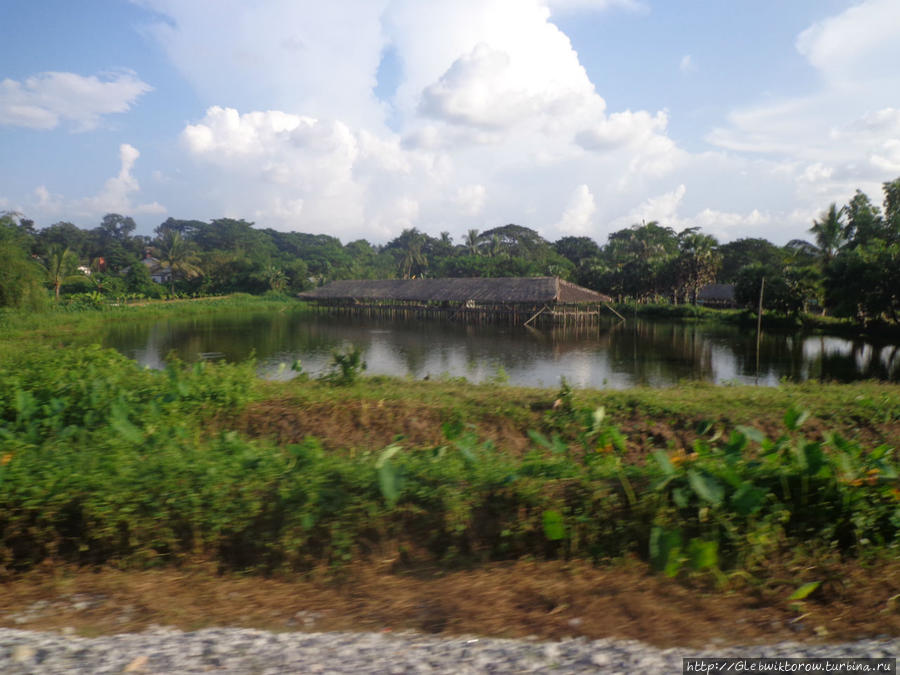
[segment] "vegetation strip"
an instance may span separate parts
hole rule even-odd
[[[769,556],[799,543],[854,556],[869,551],[896,552],[900,507],[895,452],[885,445],[871,448],[831,431],[814,440],[801,433],[808,413],[793,407],[784,414],[784,428],[772,438],[751,427],[701,429],[690,450],[656,447],[649,462],[627,461],[627,440],[601,407],[583,407],[566,387],[545,414],[541,428],[529,430],[529,448],[515,455],[480,436],[463,416],[444,420],[439,444],[413,448],[400,441],[380,450],[329,452],[316,437],[280,446],[223,428],[221,422],[259,396],[251,364],[172,364],[163,372],[145,371],[118,354],[92,346],[60,350],[32,346],[0,371],[2,428],[2,564],[10,570],[26,569],[49,557],[76,562],[157,564],[203,554],[233,569],[308,569],[323,564],[340,565],[394,546],[410,560],[424,559],[444,565],[522,557],[580,557],[598,561],[637,553],[671,576],[683,568],[723,576],[727,570],[752,570]],[[296,383],[294,388],[353,387],[360,363],[340,354],[328,383]],[[219,421],[213,434],[207,424],[214,416]],[[885,408],[893,423],[897,409]]]
[[[63,304],[73,308],[97,307],[148,298],[215,295],[237,292],[296,294],[330,282],[363,284],[455,278],[454,283],[478,283],[489,277],[555,277],[630,304],[662,303],[677,312],[682,305],[741,308],[754,312],[760,306],[777,314],[782,321],[829,325],[834,316],[856,326],[897,327],[900,311],[900,178],[882,184],[884,205],[880,208],[859,190],[845,205],[830,204],[810,226],[813,241],[793,240],[781,247],[763,239],[745,238],[723,244],[697,228],[675,229],[654,221],[614,231],[602,246],[589,237],[566,236],[551,243],[531,228],[511,223],[482,232],[473,229],[456,245],[446,231],[435,237],[410,227],[382,246],[359,240],[345,244],[331,236],[258,228],[244,219],[220,218],[208,222],[170,218],[156,226],[153,237],[133,234],[137,224],[129,216],[107,213],[96,228],[85,231],[64,220],[39,230],[32,221],[15,212],[0,212],[0,306],[36,311]]]

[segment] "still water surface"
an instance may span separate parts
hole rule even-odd
[[[314,376],[327,370],[332,350],[354,344],[363,350],[369,373],[418,378],[448,376],[481,382],[495,378],[526,386],[557,386],[563,376],[572,386],[625,388],[640,385],[656,387],[672,386],[683,380],[775,384],[785,378],[793,381],[874,379],[900,381],[900,350],[896,344],[831,336],[763,333],[757,375],[755,331],[734,326],[711,323],[611,319],[600,327],[580,333],[499,326],[470,326],[438,321],[406,322],[359,320],[302,313],[281,312],[229,315],[115,325],[108,329],[103,342],[149,367],[161,367],[167,354],[173,351],[183,360],[220,359],[240,361],[255,353],[261,375],[272,379],[293,377],[289,365],[300,358],[304,371]]]

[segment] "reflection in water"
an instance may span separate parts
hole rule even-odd
[[[557,386],[562,376],[577,387],[671,386],[683,380],[776,384],[783,378],[798,382],[811,379],[845,381],[862,378],[900,381],[900,355],[896,344],[868,340],[796,334],[763,334],[760,349],[760,370],[757,379],[755,331],[729,325],[690,322],[630,320],[624,324],[615,320],[580,331],[468,325],[437,321],[395,322],[281,312],[208,317],[111,326],[103,342],[151,367],[160,368],[171,351],[186,361],[220,358],[236,362],[255,354],[263,377],[288,378],[294,374],[280,366],[301,359],[304,370],[314,376],[327,370],[332,351],[350,343],[363,349],[370,373],[417,377],[446,375],[463,376],[477,383],[497,376],[501,368],[513,384],[532,386]]]

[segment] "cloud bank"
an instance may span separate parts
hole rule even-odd
[[[900,5],[893,0],[866,0],[809,25],[797,34],[793,47],[807,65],[811,84],[801,96],[759,99],[731,109],[705,136],[706,145],[687,147],[672,130],[685,124],[672,109],[611,108],[557,18],[579,13],[613,21],[621,13],[649,17],[653,6],[633,0],[341,0],[323,4],[304,0],[269,0],[263,3],[223,0],[212,13],[204,0],[134,0],[153,16],[144,30],[182,77],[191,83],[203,105],[180,128],[172,179],[152,182],[153,198],[143,198],[132,169],[139,153],[127,142],[120,149],[121,169],[92,197],[66,202],[45,187],[32,198],[45,212],[69,202],[86,212],[104,209],[154,214],[167,208],[180,217],[242,216],[268,227],[387,241],[406,226],[455,235],[512,222],[534,228],[550,239],[576,233],[604,241],[609,231],[648,219],[678,228],[698,226],[724,239],[761,235],[779,243],[804,235],[812,217],[831,201],[845,201],[858,186],[877,199],[881,182],[900,174],[900,107],[897,103],[895,66],[900,56]],[[86,77],[68,73],[44,73],[25,80],[0,82],[0,124],[40,129],[97,127],[106,115],[129,110],[150,87],[132,72]],[[701,74],[692,55],[680,51],[667,65],[673,76],[695,81]]]

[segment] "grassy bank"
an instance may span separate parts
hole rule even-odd
[[[0,367],[0,563],[6,571],[24,571],[46,560],[145,567],[175,564],[200,557],[232,570],[303,570],[389,557],[399,565],[437,565],[444,568],[520,558],[601,561],[637,556],[667,575],[702,574],[726,584],[735,571],[762,578],[770,561],[788,556],[896,557],[900,510],[896,454],[878,439],[896,437],[900,415],[900,389],[888,385],[792,386],[775,389],[694,387],[660,391],[572,392],[370,378],[339,386],[318,381],[266,383],[255,380],[253,364],[171,364],[166,371],[147,371],[114,352],[90,346],[59,350],[35,340]]]
[[[763,313],[762,328],[767,331],[786,332],[802,330],[849,336],[867,335],[872,337],[897,338],[900,334],[900,326],[880,321],[874,321],[864,325],[849,318],[841,318],[812,313],[804,313],[797,315],[789,315],[765,309]],[[717,309],[691,304],[654,304],[618,303],[613,305],[618,313],[627,318],[635,317],[647,319],[667,319],[718,322],[756,328],[758,315],[753,311],[744,309]]]
[[[176,300],[147,300],[137,304],[107,305],[97,308],[72,310],[62,305],[45,312],[30,313],[0,308],[0,345],[8,347],[21,341],[64,340],[68,338],[94,335],[107,324],[114,321],[145,321],[170,317],[184,318],[213,314],[246,311],[264,312],[269,311],[299,311],[304,306],[294,298],[275,294],[260,297],[247,294]]]

